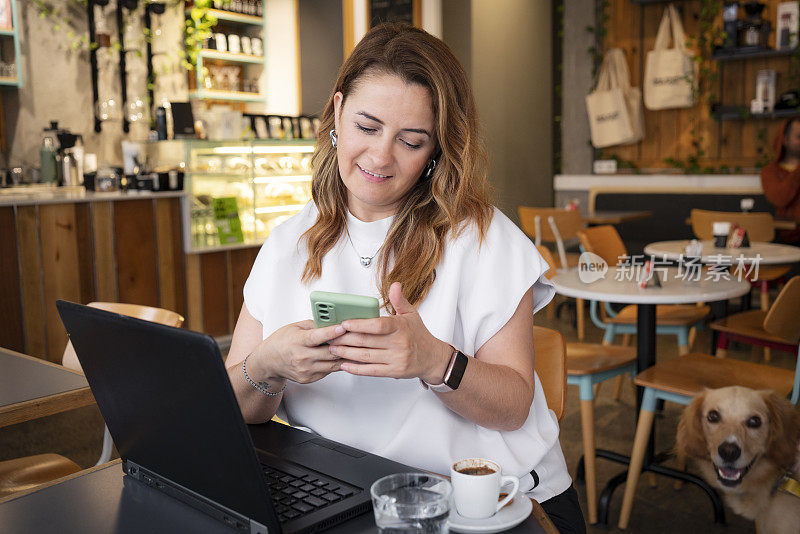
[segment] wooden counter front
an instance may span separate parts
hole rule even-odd
[[[144,198],[136,197],[112,200],[12,205],[0,206],[0,316],[0,346],[60,363],[67,337],[54,304],[58,298],[85,303],[93,301],[117,301],[168,308],[186,314],[186,292],[184,280],[184,259],[181,238],[180,198],[151,196]]]

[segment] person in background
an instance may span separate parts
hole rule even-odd
[[[421,30],[402,24],[381,24],[367,33],[343,64],[321,118],[321,131],[312,160],[312,201],[296,215],[274,229],[260,251],[244,288],[244,300],[225,365],[246,422],[261,423],[275,416],[328,438],[428,471],[448,473],[453,461],[474,456],[492,459],[521,480],[520,489],[538,501],[562,533],[585,532],[585,524],[559,442],[558,423],[534,371],[533,314],[550,302],[555,290],[543,276],[549,268],[529,239],[489,201],[487,162],[472,92],[464,69],[442,41]],[[341,324],[314,329],[309,296],[315,290],[371,296],[383,302],[380,318],[345,321]]]
[[[766,198],[775,208],[775,216],[779,218],[792,219],[798,223],[798,227],[793,230],[784,230],[778,233],[779,240],[785,243],[800,246],[800,117],[794,117],[786,120],[774,141],[774,148],[776,155],[776,159],[762,169],[761,174],[762,189]]]

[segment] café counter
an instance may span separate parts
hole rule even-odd
[[[141,191],[96,193],[77,188],[0,189],[0,318],[0,346],[60,363],[67,338],[55,306],[57,298],[84,303],[94,301],[114,301],[156,306],[176,311],[186,318],[185,326],[223,339],[231,334],[242,303],[242,288],[259,248],[257,244],[194,253],[185,251],[182,207],[187,195],[182,191],[151,192]]]

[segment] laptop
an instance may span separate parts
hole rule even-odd
[[[260,534],[317,532],[372,510],[369,488],[375,480],[392,473],[414,471],[409,467],[276,422],[248,426],[244,422],[216,342],[210,336],[59,300],[56,305],[97,403],[120,454],[125,475],[191,505],[242,532]]]

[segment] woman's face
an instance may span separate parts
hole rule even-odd
[[[336,131],[338,136],[337,151],[339,171],[348,193],[348,208],[353,215],[364,221],[373,221],[393,215],[398,211],[402,198],[416,183],[430,159],[435,146],[434,131],[434,118],[430,93],[423,86],[407,83],[397,76],[383,73],[369,73],[356,83],[355,87],[344,103],[342,93],[337,92],[334,97]]]

